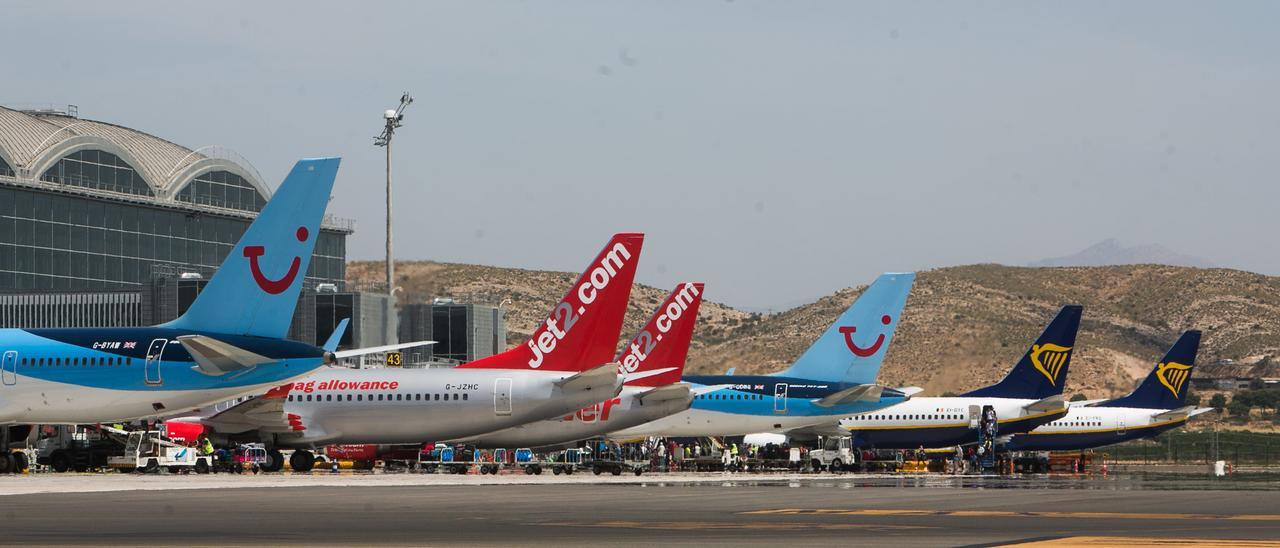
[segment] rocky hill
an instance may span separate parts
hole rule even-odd
[[[880,378],[889,385],[923,387],[931,394],[970,389],[999,380],[1063,303],[1084,304],[1085,311],[1067,390],[1098,398],[1127,392],[1144,375],[1183,329],[1196,328],[1205,331],[1199,362],[1208,365],[1227,358],[1238,364],[1268,364],[1280,357],[1280,278],[1230,270],[1147,265],[1099,267],[1043,268],[973,265],[920,272]],[[751,314],[714,302],[704,303],[690,356],[689,371],[718,373],[735,366],[740,373],[776,371],[788,365],[862,290],[849,287],[816,302],[772,315]],[[397,277],[407,299],[418,301],[439,295],[495,305],[507,299],[509,343],[519,344],[573,281],[575,274],[423,261],[397,263]],[[637,284],[628,315],[627,333],[638,329],[667,291]],[[348,280],[357,283],[375,282],[381,275],[381,262],[354,262],[348,265]]]

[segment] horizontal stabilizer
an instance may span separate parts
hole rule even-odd
[[[210,376],[219,376],[252,368],[258,365],[275,361],[271,359],[204,335],[184,335],[177,338],[179,342],[192,357],[197,364],[193,369]]]
[[[617,382],[618,374],[618,364],[614,362],[605,364],[570,376],[554,383],[564,392],[573,392],[598,389],[604,386],[611,386],[616,387],[615,393],[622,388]]]
[[[1091,400],[1070,401],[1067,403],[1068,407],[1087,407],[1092,406],[1096,404],[1108,401],[1107,399],[1095,399]]]
[[[1061,394],[1055,394],[1032,403],[1023,407],[1027,412],[1032,414],[1059,411],[1066,407]]]
[[[654,388],[639,394],[635,397],[642,402],[647,403],[686,399],[691,399],[692,391],[688,385],[683,383],[677,383]]]
[[[293,385],[289,384],[282,387],[273,388],[264,395],[246,400],[201,421],[223,434],[236,434],[254,430],[270,433],[281,433],[293,431],[290,421],[284,410],[284,405]]]
[[[1212,408],[1197,408],[1194,406],[1185,406],[1180,408],[1169,410],[1155,415],[1152,420],[1156,422],[1184,419],[1213,410]]]
[[[693,395],[698,396],[728,388],[732,385],[724,384],[718,384],[716,385],[709,385],[693,388]]]
[[[621,374],[624,380],[624,384],[628,384],[640,380],[666,373],[676,370],[678,368],[672,367],[658,369],[634,372]]]
[[[363,348],[332,352],[332,357],[338,359],[381,353],[396,351],[402,349],[436,344],[436,341],[414,341],[416,342],[403,343]]]
[[[786,431],[785,434],[788,438],[800,441],[807,441],[815,439],[820,436],[823,437],[846,437],[850,436],[850,432],[838,426],[838,424],[833,423],[829,424],[809,426]]]
[[[883,390],[882,386],[875,384],[863,384],[846,389],[816,400],[813,403],[818,406],[823,407],[834,407],[832,406],[851,404],[857,402],[875,402],[879,401]]]

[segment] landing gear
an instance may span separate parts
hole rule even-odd
[[[296,450],[291,456],[289,460],[291,468],[296,472],[309,472],[313,469],[315,462],[315,457],[310,451],[302,450]]]
[[[15,471],[15,460],[12,453],[5,452],[3,455],[0,455],[0,474],[6,474]]]
[[[267,451],[267,462],[263,463],[260,469],[265,472],[277,472],[283,469],[284,463],[284,458],[281,452],[277,449],[272,449]]]

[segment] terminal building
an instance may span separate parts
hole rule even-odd
[[[125,126],[79,118],[75,109],[22,111],[0,107],[0,327],[140,326],[162,323],[180,315],[269,199],[272,192],[252,166],[234,154],[214,148],[193,150]],[[306,277],[303,303],[314,305],[317,287],[341,294],[345,285],[346,239],[354,230],[352,222],[330,216],[324,221]],[[292,337],[308,342],[323,341],[334,326],[317,318],[316,309],[299,306],[291,332]],[[365,331],[351,334],[353,342],[388,341],[379,321],[358,322]]]
[[[189,148],[122,125],[80,118],[74,106],[65,109],[19,110],[0,107],[0,327],[82,327],[155,325],[174,319],[184,312],[271,196],[271,189],[254,168],[237,154],[218,147]],[[288,337],[321,345],[342,319],[352,319],[340,348],[370,347],[407,340],[438,340],[441,344],[416,350],[409,360],[468,361],[506,349],[500,308],[441,302],[406,305],[390,317],[412,319],[410,325],[384,326],[391,302],[382,290],[367,292],[346,286],[346,239],[354,230],[354,222],[329,215],[323,222]]]

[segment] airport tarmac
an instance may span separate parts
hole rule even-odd
[[[1150,489],[1139,480],[1114,478],[1109,488],[1078,488],[1066,483],[1027,483],[1018,478],[743,476],[684,474],[645,476],[500,476],[494,478],[405,474],[356,475],[160,477],[85,474],[0,479],[0,492],[12,492],[26,480],[27,493],[0,498],[6,529],[2,542],[20,544],[339,544],[645,544],[663,542],[742,545],[787,542],[862,542],[908,546],[948,546],[1035,542],[1054,546],[1165,543],[1220,545],[1229,540],[1247,546],[1280,544],[1280,496],[1271,490]],[[83,485],[85,491],[37,492],[30,485],[62,480]],[[231,489],[209,488],[215,482]]]

